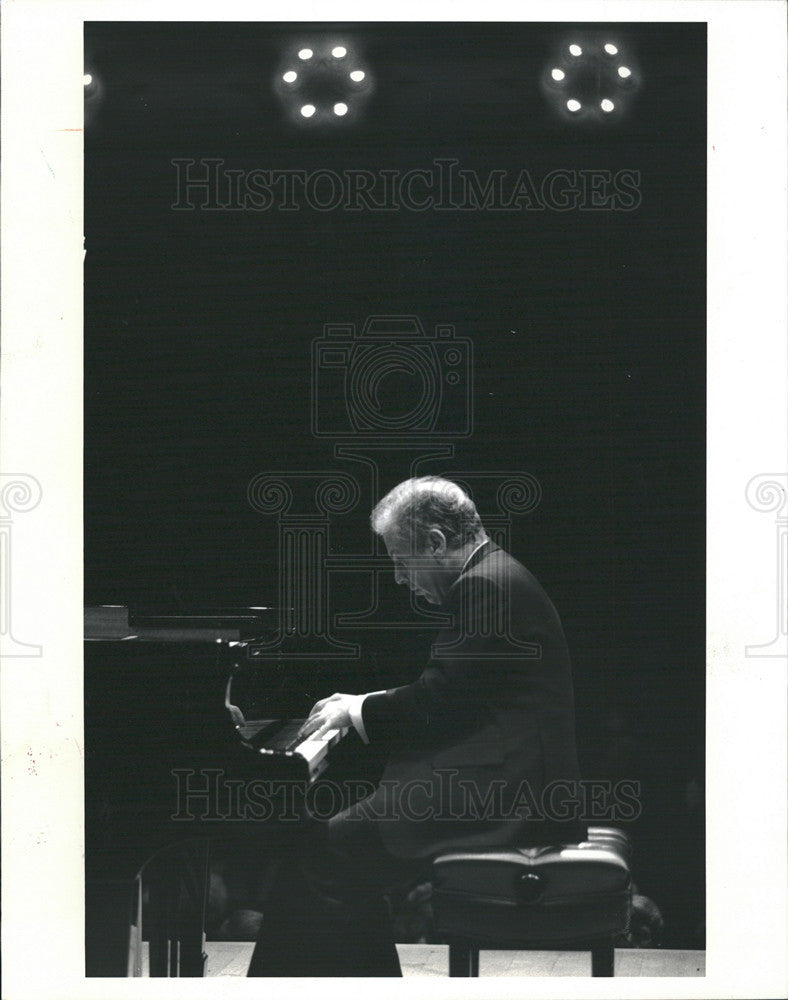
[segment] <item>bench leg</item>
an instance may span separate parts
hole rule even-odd
[[[594,946],[591,953],[592,959],[592,977],[614,977],[614,948],[612,939],[595,945]]]
[[[449,977],[478,977],[479,963],[479,949],[468,942],[458,941],[449,943]]]

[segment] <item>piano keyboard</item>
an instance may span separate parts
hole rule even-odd
[[[265,745],[269,750],[284,751],[288,751],[295,750],[298,744],[304,740],[299,735],[300,729],[304,720],[300,719],[287,721],[281,728],[276,729],[275,734],[265,739]]]
[[[236,724],[235,728],[244,744],[262,756],[265,761],[265,771],[271,771],[271,776],[313,781],[321,774],[327,765],[328,751],[346,735],[348,729],[331,729],[318,740],[312,736],[302,738],[297,735],[306,719],[288,719],[284,720],[268,719]]]

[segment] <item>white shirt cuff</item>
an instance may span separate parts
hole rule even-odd
[[[365,744],[369,744],[369,739],[367,735],[363,721],[362,712],[362,707],[364,699],[369,695],[362,694],[351,697],[348,707],[348,710],[352,724]],[[378,694],[385,693],[384,691],[372,692],[371,693]]]

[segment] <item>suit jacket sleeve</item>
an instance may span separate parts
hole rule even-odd
[[[484,721],[486,710],[495,702],[505,698],[522,675],[523,659],[538,654],[538,645],[513,644],[509,635],[510,607],[509,587],[503,586],[499,580],[469,574],[460,577],[452,589],[446,609],[453,613],[453,625],[440,632],[433,646],[433,654],[426,668],[414,683],[371,695],[364,699],[362,710],[363,722],[370,739],[425,743],[441,742],[470,732]]]

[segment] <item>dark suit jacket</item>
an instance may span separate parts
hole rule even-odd
[[[438,633],[429,663],[416,682],[365,698],[362,719],[371,742],[382,738],[391,742],[391,753],[380,784],[366,803],[367,814],[374,816],[388,852],[403,857],[426,857],[448,847],[491,846],[556,839],[546,818],[542,794],[556,780],[572,782],[578,777],[570,659],[561,622],[545,591],[527,569],[491,541],[476,551],[452,588],[442,609],[452,615],[452,624]]]

